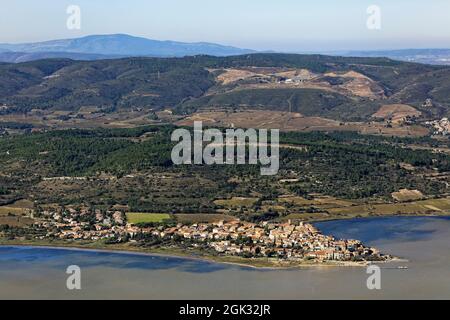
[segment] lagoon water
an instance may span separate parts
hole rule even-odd
[[[25,247],[0,247],[0,299],[215,299],[450,299],[450,218],[392,217],[382,218],[325,222],[315,224],[323,232],[341,238],[356,238],[379,248],[384,252],[405,258],[408,262],[381,265],[381,290],[368,290],[366,284],[367,276],[365,268],[351,267],[311,267],[292,270],[263,270],[224,264],[211,263],[198,260],[120,253]],[[69,291],[66,287],[66,268],[70,265],[79,265],[82,272],[82,290]],[[408,266],[408,270],[395,268],[399,266]]]

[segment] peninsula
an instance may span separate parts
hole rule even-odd
[[[45,210],[34,216],[34,223],[26,228],[1,227],[0,236],[6,240],[2,244],[14,243],[16,239],[26,244],[31,243],[60,246],[86,247],[104,249],[116,249],[146,252],[162,252],[185,255],[191,253],[205,258],[223,262],[238,261],[243,264],[262,266],[261,262],[265,262],[265,266],[277,267],[311,265],[364,265],[372,261],[387,261],[393,258],[389,255],[384,255],[375,248],[369,247],[357,240],[339,239],[323,234],[310,223],[288,221],[284,223],[265,222],[257,223],[245,222],[238,219],[226,222],[184,224],[180,223],[143,223],[135,224],[128,222],[125,214],[120,211],[91,211],[86,208],[79,210],[72,209],[53,211]]]

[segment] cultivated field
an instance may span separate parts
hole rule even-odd
[[[313,220],[322,220],[335,219],[377,216],[409,215],[450,215],[450,198],[444,198],[442,199],[434,199],[403,203],[381,204],[372,204],[356,205],[348,207],[334,208],[327,209],[325,213],[314,214],[307,217],[303,215],[292,215],[285,217],[290,219],[307,218]]]
[[[401,189],[400,191],[392,193],[392,197],[396,200],[400,202],[402,202],[414,200],[419,200],[424,198],[424,196],[421,192],[417,190],[413,190]]]
[[[32,202],[24,200],[20,200],[10,205],[4,206],[0,206],[0,225],[8,225],[14,227],[18,227],[30,225],[34,220],[27,216],[30,211],[32,207]]]
[[[222,221],[229,221],[236,220],[236,218],[235,217],[224,214],[175,214],[176,221],[182,223],[188,224],[197,223],[212,223]]]
[[[412,107],[408,105],[400,104],[393,104],[389,105],[384,105],[371,117],[384,119],[386,120],[390,120],[394,123],[400,123],[404,121],[408,117],[420,117],[423,113]]]
[[[126,215],[128,222],[132,224],[145,223],[158,223],[171,219],[171,216],[168,214],[146,213],[141,213],[129,212],[131,213],[126,213]]]
[[[405,136],[418,137],[425,136],[430,133],[428,129],[419,125],[413,125],[409,126],[396,124],[389,125],[381,122],[372,122],[368,123],[360,122],[341,122],[334,120],[321,117],[309,117],[303,116],[299,113],[293,113],[278,111],[251,110],[236,112],[219,111],[205,112],[198,112],[179,121],[175,124],[186,126],[193,126],[194,121],[202,121],[204,126],[230,127],[243,128],[252,128],[279,129],[283,131],[301,131],[305,132],[320,131],[353,131],[365,134],[369,134],[391,136]]]
[[[266,89],[289,88],[306,88],[330,91],[346,95],[374,99],[385,99],[384,91],[375,81],[360,73],[353,71],[339,73],[337,72],[331,72],[323,74],[318,73],[314,73],[306,69],[266,68],[241,68],[239,69],[223,69],[221,73],[217,76],[217,81],[220,85],[225,86],[232,84],[237,85],[231,87],[231,91],[246,89]],[[211,92],[217,92],[215,87]]]
[[[255,198],[235,197],[234,197],[230,199],[220,200],[216,200],[213,202],[217,205],[218,205],[230,208],[243,207],[249,207],[253,206],[256,201],[259,199]]]

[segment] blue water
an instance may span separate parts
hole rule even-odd
[[[331,221],[315,223],[315,226],[325,234],[329,234],[341,239],[350,238],[360,240],[367,244],[372,245],[385,241],[416,241],[430,239],[437,230],[431,227],[426,226],[428,222],[440,220],[450,222],[450,217],[438,217],[434,218],[426,217],[387,217],[385,218],[371,218]]]
[[[61,248],[27,247],[15,246],[10,246],[6,247],[0,247],[0,268],[8,265],[18,267],[33,264],[42,264],[52,268],[59,269],[66,267],[69,260],[71,264],[81,265],[85,268],[106,267],[122,269],[162,270],[173,269],[178,269],[179,271],[197,273],[206,273],[220,271],[228,266],[224,264],[219,264],[201,260],[182,258],[144,255],[131,253],[107,252],[84,250],[77,250]]]
[[[320,222],[315,224],[322,232],[340,238],[349,238],[362,240],[366,244],[378,247],[384,252],[410,260],[400,265],[407,265],[410,269],[401,271],[391,267],[383,266],[383,290],[379,292],[368,291],[366,285],[367,274],[365,268],[320,268],[314,267],[286,270],[257,269],[192,259],[134,254],[31,247],[0,247],[0,298],[17,299],[21,298],[32,299],[237,299],[308,299],[312,298],[337,299],[369,298],[374,299],[421,298],[450,298],[450,218],[399,217]],[[82,291],[69,291],[66,286],[67,275],[66,270],[69,265],[78,265],[82,271]]]
[[[230,265],[214,263],[201,260],[174,257],[152,256],[129,253],[93,251],[32,247],[12,246],[8,247],[0,247],[0,268],[6,265],[15,266],[35,264],[44,264],[49,267],[61,268],[67,265],[67,261],[82,265],[86,268],[95,267],[108,267],[126,269],[158,270],[175,269],[185,272],[200,273],[215,272],[231,267]],[[320,222],[315,224],[324,234],[328,234],[340,239],[352,238],[360,240],[369,245],[374,245],[388,241],[419,241],[431,238],[436,230],[432,228],[423,228],[430,220],[441,220],[450,221],[450,217],[439,218],[419,217],[389,217],[387,218],[375,218]],[[243,269],[250,269],[245,267],[237,267]]]
[[[129,253],[93,251],[31,247],[10,246],[12,247],[0,247],[0,268],[6,265],[15,266],[35,264],[45,264],[46,266],[59,269],[67,265],[68,260],[73,264],[82,265],[86,268],[100,267],[107,267],[125,269],[157,270],[176,269],[183,272],[201,273],[216,272],[230,267],[230,265],[214,263],[201,260],[171,257],[152,256]],[[373,245],[385,241],[416,241],[431,238],[435,230],[431,229],[423,229],[423,225],[431,219],[424,217],[391,217],[386,218],[355,219],[349,220],[320,222],[315,224],[324,234],[329,234],[341,239],[349,238],[361,240],[368,245]],[[432,218],[446,220],[450,222],[450,218]],[[237,267],[243,269],[250,269],[245,267]]]

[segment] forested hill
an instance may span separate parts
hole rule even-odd
[[[337,57],[317,55],[273,54],[251,54],[227,57],[197,56],[178,58],[131,58],[90,61],[75,61],[67,59],[51,59],[15,64],[0,64],[0,112],[4,113],[27,112],[33,109],[76,110],[83,106],[96,106],[112,112],[119,109],[135,107],[153,109],[174,108],[180,112],[196,109],[199,104],[208,103],[212,97],[219,96],[220,104],[236,106],[257,104],[259,108],[270,107],[264,104],[265,98],[260,95],[277,96],[284,100],[287,93],[292,96],[291,91],[286,91],[279,88],[265,88],[269,90],[252,90],[251,86],[241,90],[236,90],[243,81],[236,81],[232,87],[220,87],[218,76],[229,69],[263,68],[277,70],[273,72],[305,69],[317,75],[321,75],[320,81],[330,81],[330,86],[341,81],[345,84],[346,79],[325,77],[328,72],[341,73],[352,71],[370,80],[370,86],[374,86],[388,102],[403,103],[419,106],[427,99],[433,99],[435,109],[441,113],[446,113],[450,104],[450,68],[443,66],[435,66],[401,62],[383,58],[367,58]],[[362,108],[375,100],[336,91],[323,91],[320,87],[314,92],[300,88],[294,88],[300,97],[304,92],[312,104],[327,101],[339,101],[324,107],[330,113],[331,109],[357,105]],[[234,90],[232,97],[224,94],[227,90]],[[295,111],[302,112],[300,104]]]

